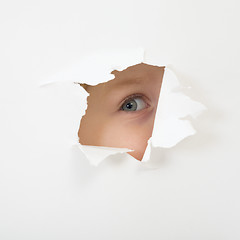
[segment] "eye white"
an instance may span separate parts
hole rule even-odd
[[[146,104],[144,100],[141,98],[134,98],[134,100],[135,100],[137,104],[137,108],[136,111],[142,110],[142,109],[146,108]]]

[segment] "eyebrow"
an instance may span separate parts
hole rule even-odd
[[[125,97],[125,95],[131,94],[134,92],[142,92],[141,87],[141,83],[143,82],[144,78],[142,77],[139,77],[135,78],[124,78],[123,80],[119,81],[118,81],[115,79],[112,80],[116,80],[111,84],[107,84],[106,82],[105,88],[105,95],[107,98],[110,97],[114,97],[114,99],[116,99],[116,93],[118,93],[121,95],[117,95],[117,96],[121,96],[121,98]]]
[[[139,76],[141,77],[129,78],[125,78],[122,80],[114,78],[112,81],[115,80],[114,82],[110,82],[112,83],[111,87],[118,87],[125,86],[123,87],[130,85],[137,85],[143,82],[146,78],[147,77],[145,77]]]

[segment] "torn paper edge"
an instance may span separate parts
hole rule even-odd
[[[168,64],[157,64],[144,59],[144,48],[135,48],[137,49],[113,50],[110,52],[104,52],[100,54],[93,54],[86,57],[78,63],[44,80],[41,84],[41,86],[46,86],[50,84],[61,83],[84,83],[90,85],[96,85],[114,79],[115,76],[110,73],[114,70],[122,71],[127,68],[142,63],[160,67],[165,67],[157,108],[152,135],[148,142],[143,158],[141,162],[145,164],[150,161],[152,148],[169,148],[173,147],[187,137],[195,134],[196,132],[189,120],[183,119],[185,117],[190,116],[194,118],[207,108],[202,104],[193,100],[181,92],[181,86],[174,72],[168,68]],[[90,165],[97,166],[107,158],[115,155],[119,153],[124,154],[135,150],[124,148],[118,148],[82,145],[78,142],[77,145],[89,161]],[[87,106],[87,96],[90,94],[86,94],[86,100],[83,104],[84,112],[80,117],[80,122],[85,113]],[[77,134],[79,126],[78,126],[76,132]]]

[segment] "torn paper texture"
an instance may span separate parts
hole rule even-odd
[[[196,132],[192,125],[190,121],[183,118],[190,116],[195,118],[207,108],[204,105],[198,102],[192,100],[192,99],[181,92],[182,88],[176,76],[167,66],[165,69],[162,86],[160,94],[159,99],[157,110],[155,118],[154,127],[152,137],[148,141],[148,145],[143,158],[142,162],[147,162],[150,160],[151,150],[153,148],[171,148],[187,137],[195,134]]]
[[[144,48],[137,48],[135,49],[129,49],[125,50],[121,49],[104,52],[94,53],[82,58],[80,62],[76,63],[62,71],[51,76],[43,80],[41,84],[42,85],[59,82],[66,82],[85,83],[89,85],[96,85],[114,79],[114,75],[110,73],[114,70],[122,71],[128,67],[144,62]]]
[[[89,161],[91,165],[96,166],[97,166],[105,159],[110,156],[113,156],[120,153],[120,154],[129,152],[133,151],[133,150],[125,148],[118,148],[104,147],[100,147],[84,145],[78,144],[78,146],[85,155]]]
[[[158,67],[165,66],[165,67],[155,119],[152,136],[148,141],[148,144],[141,163],[145,164],[150,161],[152,148],[171,148],[187,137],[195,134],[196,133],[190,121],[182,118],[184,118],[188,116],[195,117],[202,112],[206,108],[202,104],[192,100],[187,96],[181,92],[181,87],[179,82],[172,70],[168,69],[167,64],[154,64]],[[114,70],[121,71],[131,66],[142,63],[148,64],[152,62],[144,60],[144,51],[141,47],[137,49],[117,50],[113,50],[110,52],[105,52],[87,56],[83,60],[67,69],[52,76],[45,80],[43,85],[60,82],[65,83],[84,83],[90,85],[96,85],[114,79],[114,75],[110,73]],[[119,154],[126,154],[133,149],[92,146],[83,145],[76,143],[92,165],[96,166],[110,156],[111,156],[114,161],[114,155]],[[89,94],[85,93],[85,101],[82,101],[79,119],[81,119],[87,108],[87,103],[86,99]],[[76,129],[75,135],[77,133],[78,127]]]
[[[198,116],[206,108],[200,103],[192,100],[187,96],[181,92],[181,87],[179,82],[175,74],[167,67],[165,70],[163,82],[157,109],[155,121],[154,128],[151,140],[154,147],[170,148],[174,146],[179,142],[188,136],[195,134],[195,131],[192,126],[189,120],[185,120],[182,118],[189,116],[194,118]]]

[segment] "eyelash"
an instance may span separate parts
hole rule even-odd
[[[149,105],[147,101],[146,100],[147,97],[145,95],[138,93],[134,94],[132,94],[128,96],[121,101],[120,106],[118,110],[121,111],[122,111],[122,106],[126,101],[136,98],[140,98],[148,105]]]

